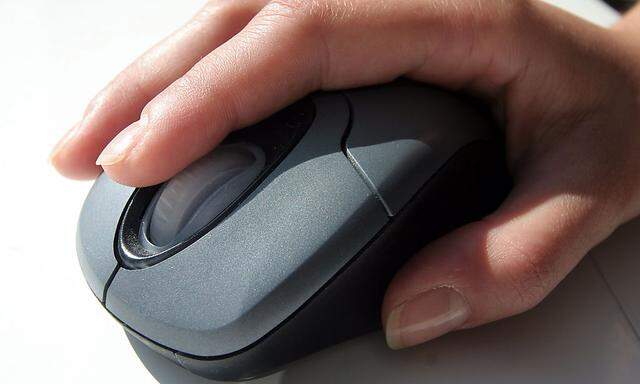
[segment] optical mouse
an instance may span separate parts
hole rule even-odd
[[[314,93],[294,103],[261,122],[230,134],[220,145],[165,183],[151,187],[133,188],[115,183],[104,174],[98,177],[83,204],[77,232],[77,254],[88,285],[105,309],[123,326],[128,335],[187,370],[209,379],[242,380],[263,376],[315,351],[375,330],[381,327],[380,308],[386,287],[397,270],[424,245],[463,224],[482,218],[500,205],[510,187],[501,132],[485,104],[467,96],[403,79],[386,84],[349,90]]]

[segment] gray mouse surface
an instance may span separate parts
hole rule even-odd
[[[400,80],[386,85],[311,95],[255,125],[231,134],[220,146],[163,185],[137,189],[116,184],[103,174],[97,179],[83,207],[77,234],[77,247],[81,268],[94,294],[128,332],[156,352],[199,375],[218,380],[239,380],[265,375],[302,356],[380,327],[380,307],[385,289],[396,270],[426,243],[461,225],[488,214],[498,206],[510,188],[501,135],[485,107],[470,98],[414,82]]]

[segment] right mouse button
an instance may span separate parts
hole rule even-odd
[[[494,136],[492,121],[484,110],[467,98],[435,88],[407,82],[400,82],[383,86],[353,90],[345,93],[350,103],[352,119],[351,130],[346,141],[346,154],[361,175],[382,201],[389,215],[395,215],[452,155],[467,144]]]

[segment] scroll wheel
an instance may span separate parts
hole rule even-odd
[[[159,247],[171,246],[189,238],[217,217],[231,204],[257,179],[265,164],[264,152],[255,145],[242,143],[221,146],[189,166],[162,186],[152,200],[145,215],[146,219],[142,227],[149,226],[146,230],[150,242]]]

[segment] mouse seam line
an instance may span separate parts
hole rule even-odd
[[[103,305],[106,308],[107,303],[106,302],[108,290],[116,275],[120,268],[120,264],[117,264],[115,268],[113,270],[105,283],[105,285],[103,289],[102,299],[101,301]]]
[[[351,163],[363,181],[367,186],[370,190],[374,196],[382,205],[384,209],[389,217],[393,217],[394,215],[390,208],[373,183],[364,170],[351,153],[348,148],[344,148],[343,150],[346,157]]]
[[[356,172],[376,199],[381,203],[388,217],[393,218],[394,214],[385,200],[357,160],[349,150],[347,143],[348,138],[352,130],[354,109],[350,99],[343,91],[341,93],[345,100],[349,111],[348,123],[341,139],[341,150],[343,154],[351,164]]]

